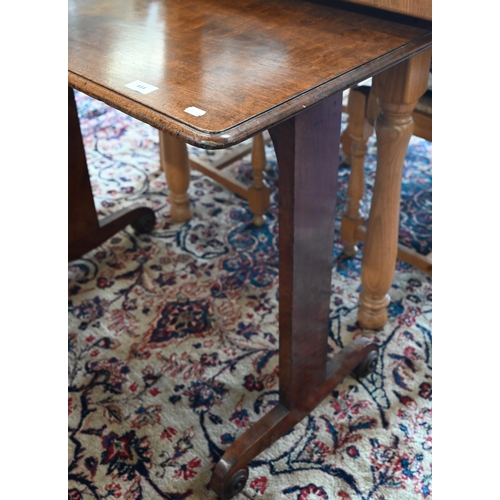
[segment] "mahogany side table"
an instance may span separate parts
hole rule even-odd
[[[233,497],[243,489],[248,475],[247,464],[315,408],[345,376],[354,371],[360,376],[375,369],[378,346],[367,338],[355,339],[331,359],[327,359],[329,317],[342,91],[365,79],[394,66],[401,68],[391,88],[396,90],[392,109],[397,116],[399,103],[404,106],[409,81],[413,81],[413,68],[420,65],[421,53],[431,46],[431,24],[417,19],[368,10],[332,0],[326,5],[300,0],[126,0],[111,2],[104,0],[69,0],[69,86],[155,127],[175,145],[174,138],[202,148],[228,148],[268,128],[275,148],[280,172],[279,201],[279,404],[233,443],[215,466],[210,486],[223,500]],[[81,139],[78,122],[70,122],[70,149]],[[382,140],[392,141],[399,122],[389,120],[387,134]],[[76,113],[74,100],[69,99],[69,113]]]

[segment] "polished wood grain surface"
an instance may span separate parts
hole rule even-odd
[[[403,24],[346,10],[338,6],[334,7],[296,0],[144,0],[124,0],[117,2],[98,0],[69,0],[68,32],[69,82],[71,86],[159,129],[197,146],[212,148],[226,147],[246,139],[313,104],[358,82],[430,46],[432,29],[417,22]],[[130,89],[124,85],[139,80],[159,88],[146,96]],[[195,117],[183,111],[192,105],[207,112],[203,116]]]

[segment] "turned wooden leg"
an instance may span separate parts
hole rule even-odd
[[[348,126],[351,148],[350,152],[351,168],[347,191],[347,209],[342,218],[340,234],[344,245],[343,253],[351,258],[357,253],[358,249],[357,245],[356,228],[365,222],[361,212],[362,205],[361,201],[364,193],[364,159],[367,152],[367,142],[373,131],[373,126],[367,121],[367,108],[370,91],[370,87],[363,86],[352,89],[349,94],[348,106],[349,122]]]
[[[160,156],[160,163],[165,173],[168,187],[169,187],[169,198],[171,205],[171,217],[174,222],[184,222],[190,219],[193,214],[190,202],[188,191],[190,180],[190,168],[187,147],[186,143],[171,135],[160,131],[159,134]]]
[[[252,184],[248,191],[248,196],[249,208],[254,216],[253,220],[253,224],[257,226],[262,226],[265,222],[264,214],[268,211],[270,204],[270,191],[264,176],[264,172],[266,164],[265,148],[263,134],[259,133],[253,137],[252,152],[252,167],[253,177]]]
[[[351,158],[352,140],[350,132],[350,120],[348,119],[346,128],[344,130],[341,135],[341,150],[343,154],[343,164],[351,166]],[[343,101],[342,112],[348,112],[348,106],[350,94],[351,91],[357,87],[353,87],[347,91],[347,104],[343,104],[346,98],[343,97]],[[344,91],[343,96],[345,95]]]
[[[387,322],[387,312],[386,308],[390,301],[388,293],[393,279],[398,248],[399,208],[403,165],[409,141],[413,131],[412,113],[419,99],[426,90],[431,54],[429,49],[373,77],[372,91],[377,97],[381,111],[375,123],[378,153],[376,178],[363,252],[361,277],[362,287],[358,320],[363,327],[373,329],[381,328]]]
[[[279,277],[279,404],[249,429],[230,446],[216,466],[211,481],[211,488],[224,500],[233,497],[243,489],[248,475],[247,463],[287,432],[318,405],[346,375],[361,365],[364,371],[374,370],[377,346],[363,337],[350,344],[331,360],[327,361],[327,350],[333,250],[340,126],[341,94],[337,94],[272,128],[270,132],[274,144],[280,171],[279,212]]]
[[[344,158],[343,163],[350,166],[352,162],[351,152],[352,150],[352,140],[350,132],[350,119],[346,127],[341,135],[341,147]]]
[[[121,210],[116,213],[99,220],[95,208],[84,147],[73,89],[68,86],[68,260],[72,261],[100,245],[112,236],[130,224],[139,232],[148,232],[153,229],[155,222],[155,214],[150,208],[144,207],[128,208]]]

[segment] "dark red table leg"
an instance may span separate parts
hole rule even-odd
[[[247,464],[308,414],[352,371],[358,369],[360,374],[374,370],[377,359],[377,345],[365,338],[356,339],[329,361],[327,355],[336,198],[340,140],[341,94],[337,94],[307,109],[270,130],[279,166],[279,255],[280,259],[279,280],[279,347],[280,393],[279,404],[232,444],[215,467],[210,486],[223,500],[231,498],[243,489],[248,475]]]
[[[144,207],[129,208],[122,210],[99,221],[96,213],[79,122],[73,90],[68,86],[68,261],[73,260],[98,246],[116,233],[130,224],[139,232],[148,232],[153,229],[155,222],[155,214],[150,208]]]

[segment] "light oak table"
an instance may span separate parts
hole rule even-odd
[[[276,151],[280,175],[279,198],[279,404],[233,443],[214,467],[211,486],[223,500],[233,497],[243,489],[248,475],[247,464],[312,411],[353,370],[359,377],[375,369],[378,346],[367,338],[357,338],[330,360],[327,355],[342,91],[365,79],[390,68],[395,79],[384,83],[392,115],[385,121],[387,130],[379,138],[379,155],[384,143],[397,143],[404,128],[410,80],[413,88],[424,51],[431,46],[431,23],[339,2],[317,3],[293,0],[120,0],[69,0],[69,112],[70,168],[82,176],[87,169],[81,154],[71,155],[71,148],[81,152],[81,137],[71,88],[77,89],[159,129],[163,145],[175,159],[177,144],[183,141],[202,148],[226,148],[268,129]],[[176,179],[182,181],[185,159],[172,161]],[[126,86],[136,81],[135,90]]]

